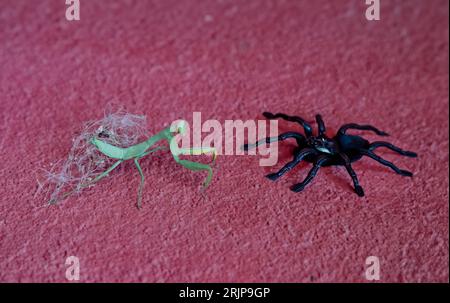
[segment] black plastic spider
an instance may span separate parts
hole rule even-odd
[[[259,141],[254,144],[245,144],[243,147],[244,151],[262,144],[285,140],[291,138],[295,139],[298,146],[294,151],[294,159],[288,163],[276,173],[272,173],[266,176],[268,179],[275,181],[297,165],[303,160],[314,164],[313,168],[309,171],[308,175],[303,182],[293,185],[290,189],[295,192],[300,192],[312,181],[321,167],[335,165],[343,165],[353,180],[355,191],[361,198],[365,195],[363,189],[359,184],[357,176],[351,165],[351,163],[360,159],[364,156],[369,157],[390,168],[400,175],[412,177],[412,173],[408,171],[400,169],[392,163],[376,155],[373,151],[379,147],[385,147],[407,157],[417,157],[416,153],[403,150],[387,142],[379,141],[371,143],[365,139],[359,136],[346,134],[347,130],[351,129],[372,131],[381,136],[388,136],[388,134],[370,125],[346,124],[341,127],[333,138],[329,138],[325,133],[326,131],[324,123],[320,115],[316,115],[316,121],[318,125],[318,135],[313,137],[312,127],[303,119],[297,116],[290,116],[280,113],[274,114],[266,112],[262,114],[267,118],[272,119],[281,118],[285,120],[298,123],[304,128],[305,135],[295,132],[287,132],[282,134],[277,137],[269,137]]]

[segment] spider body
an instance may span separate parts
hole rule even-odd
[[[337,165],[345,165],[345,162],[339,154],[341,152],[345,153],[348,157],[351,163],[361,159],[363,155],[357,149],[366,149],[370,147],[370,142],[361,137],[357,136],[344,134],[342,135],[339,134],[331,138],[324,136],[319,138],[313,137],[307,139],[306,144],[303,144],[295,149],[294,153],[298,153],[303,149],[313,146],[317,153],[312,153],[305,156],[303,160],[310,163],[315,163],[317,156],[317,154],[328,155],[328,159],[322,163],[322,167]]]
[[[266,176],[268,179],[275,181],[296,166],[302,161],[312,163],[313,167],[304,181],[294,185],[290,188],[295,192],[300,192],[312,181],[321,167],[332,166],[344,166],[351,177],[354,185],[355,191],[360,197],[364,196],[364,191],[360,185],[356,174],[350,163],[360,160],[364,155],[390,168],[400,175],[412,177],[412,173],[408,171],[400,169],[390,162],[378,156],[373,152],[376,148],[385,147],[407,157],[417,157],[416,153],[403,150],[385,141],[379,141],[371,143],[362,137],[355,135],[346,134],[347,130],[352,129],[372,131],[381,136],[388,136],[388,134],[370,125],[361,125],[352,123],[341,126],[336,135],[331,138],[326,135],[326,130],[325,125],[320,115],[316,115],[316,121],[318,125],[318,131],[317,135],[313,135],[312,127],[303,119],[297,116],[289,116],[281,113],[275,114],[266,112],[262,114],[267,118],[272,119],[281,118],[288,121],[295,122],[301,125],[304,130],[304,135],[297,132],[290,132],[284,133],[274,138],[267,138],[250,145],[248,144],[244,145],[244,151],[264,143],[271,143],[277,141],[283,141],[287,139],[295,139],[297,143],[297,147],[294,151],[292,161],[288,163],[276,173],[272,173]]]

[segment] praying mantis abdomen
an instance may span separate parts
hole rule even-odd
[[[126,148],[121,148],[107,143],[94,137],[91,141],[98,149],[102,153],[111,158],[121,160],[127,160],[135,158],[140,156],[145,153],[149,146],[148,142],[143,142],[139,144]]]
[[[111,158],[123,160],[124,156],[124,149],[111,145],[97,138],[92,138],[91,143],[97,147],[100,152]]]

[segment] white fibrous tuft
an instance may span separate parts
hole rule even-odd
[[[87,122],[84,126],[79,136],[72,140],[72,146],[67,158],[54,164],[50,170],[44,170],[39,179],[39,192],[47,195],[51,204],[65,199],[68,195],[80,193],[84,189],[90,186],[89,183],[106,170],[117,161],[109,158],[97,150],[97,148],[90,142],[93,137],[97,137],[106,142],[112,145],[123,148],[131,146],[141,142],[146,139],[147,135],[146,129],[147,125],[146,117],[144,116],[130,114],[123,111],[105,115],[103,119],[96,121]]]

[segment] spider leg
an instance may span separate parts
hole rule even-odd
[[[388,134],[387,133],[380,130],[373,126],[369,125],[361,125],[353,123],[349,123],[351,124],[346,124],[340,127],[340,128],[338,131],[339,134],[344,135],[347,130],[349,129],[364,130],[372,131],[381,136],[388,136]]]
[[[282,134],[281,134],[277,137],[268,137],[264,139],[260,140],[253,144],[245,144],[241,147],[244,151],[248,151],[250,149],[255,148],[260,145],[263,144],[268,144],[273,143],[279,141],[283,141],[290,138],[295,138],[299,146],[301,143],[306,141],[305,137],[301,134],[294,132],[287,132]]]
[[[399,168],[392,163],[380,157],[371,151],[369,150],[360,149],[361,154],[365,155],[386,166],[389,167],[397,173],[403,176],[407,176],[412,177],[413,175],[412,173],[406,170],[403,170]]]
[[[319,136],[325,134],[326,130],[326,128],[323,120],[320,114],[316,115],[316,121],[318,125]]]
[[[309,172],[307,177],[300,183],[296,184],[291,187],[291,190],[295,192],[299,192],[301,191],[313,180],[321,166],[325,161],[329,159],[329,156],[323,155],[318,158],[313,167]]]
[[[299,164],[304,158],[306,156],[310,154],[315,153],[315,150],[311,148],[305,148],[298,153],[291,162],[288,163],[279,170],[278,172],[269,174],[266,177],[273,181],[275,181],[282,176]]]
[[[310,124],[306,122],[303,118],[296,116],[289,116],[285,114],[279,113],[274,114],[268,112],[264,112],[262,115],[268,119],[275,119],[280,118],[286,120],[286,121],[295,122],[299,124],[303,127],[306,137],[310,137],[312,134],[312,128]]]
[[[374,151],[376,148],[381,147],[385,147],[400,154],[401,155],[409,157],[417,157],[417,154],[413,152],[409,151],[402,150],[402,149],[390,143],[382,141],[377,141],[370,144],[369,149],[370,151]]]
[[[353,169],[351,165],[351,162],[347,155],[340,153],[340,156],[344,159],[345,163],[345,167],[348,173],[351,177],[354,184],[354,189],[358,196],[363,197],[364,195],[364,191],[362,187],[360,186],[356,173]]]

